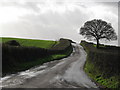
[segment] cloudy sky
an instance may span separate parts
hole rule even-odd
[[[118,4],[117,0],[113,2],[113,0],[109,0],[108,2],[104,2],[104,0],[100,2],[96,0],[97,1],[89,0],[89,2],[86,0],[86,2],[82,0],[81,1],[75,0],[32,0],[34,1],[28,0],[1,0],[0,3],[0,28],[1,36],[8,37],[16,37],[29,38],[42,39],[57,40],[62,37],[63,38],[69,38],[75,41],[80,42],[81,38],[82,40],[84,38],[80,35],[79,34],[79,30],[80,28],[86,21],[94,19],[102,19],[110,23],[111,23],[117,34],[118,34]],[[111,43],[113,44],[117,44],[117,41],[113,42]]]

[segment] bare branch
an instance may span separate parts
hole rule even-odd
[[[85,22],[84,26],[80,28],[80,34],[84,36],[86,37],[84,38],[90,39],[95,38],[99,43],[99,40],[104,38],[108,40],[117,40],[117,36],[114,29],[113,28],[110,23],[107,23],[107,22],[100,19],[96,19],[89,21]]]

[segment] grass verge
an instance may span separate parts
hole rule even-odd
[[[10,73],[6,72],[8,73],[3,73],[2,77],[3,76],[4,76],[8,74],[15,73],[21,71],[26,70],[30,68],[38,65],[42,65],[44,63],[49,62],[55,60],[57,60],[68,57],[72,52],[72,48],[71,50],[69,50],[66,52],[62,54],[56,54],[52,55],[42,58],[40,58],[34,61],[27,62],[21,63],[23,64],[19,63],[18,62],[17,67],[13,68],[8,68],[9,72]]]
[[[93,63],[88,60],[87,59],[85,66],[84,71],[85,69],[85,71],[88,75],[89,76],[96,82],[98,83],[98,86],[99,84],[101,88],[118,88],[119,83],[120,84],[118,80],[119,78],[119,77],[117,74],[116,76],[112,76],[108,78],[103,77],[101,72],[99,71],[98,67],[93,64]]]
[[[96,49],[95,46],[97,45],[83,41],[81,43],[82,47],[83,46],[87,53],[87,58],[84,68],[85,71],[88,75],[90,77],[100,86],[102,86],[102,88],[117,89],[119,89],[120,87],[120,79],[119,74],[120,76],[119,69],[119,47],[109,46],[104,45],[104,48],[103,45],[101,45],[102,47],[100,49]]]
[[[3,44],[2,47],[2,57],[3,55],[2,61],[3,69],[2,67],[3,75],[4,77],[7,74],[15,73],[20,71],[28,69],[37,65],[40,65],[47,62],[60,59],[64,58],[68,56],[72,53],[72,46],[70,41],[66,39],[60,39],[58,43],[58,41],[53,44],[51,48],[47,49],[47,46],[46,49],[36,47],[37,44],[38,44],[42,45],[40,43],[36,43],[34,46],[35,47],[27,47],[27,46],[25,47],[21,45],[19,46],[11,46],[8,44],[9,45]],[[39,42],[43,42],[43,41],[44,40],[40,40]],[[47,43],[47,42],[49,43],[48,41],[44,41],[45,42]],[[33,41],[30,42],[33,43]],[[21,41],[16,41],[19,42]],[[13,38],[12,40],[14,40]],[[19,40],[21,40],[20,38]],[[51,40],[50,42],[52,42]],[[50,44],[46,44],[48,45]]]

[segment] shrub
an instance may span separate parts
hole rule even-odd
[[[19,42],[16,41],[16,40],[12,40],[5,43],[12,46],[20,46]]]
[[[57,54],[55,55],[60,54],[68,53],[70,54],[72,50],[72,46],[70,41],[66,39],[60,39],[58,44],[53,46],[53,47],[49,49],[34,47],[27,47],[21,46],[17,47],[19,46],[15,47],[17,46],[13,46],[18,44],[17,43],[15,44],[15,43],[11,45],[11,40],[8,44],[8,41],[7,44],[5,43],[2,44],[2,65],[3,73],[10,72],[10,71],[14,71],[14,67],[15,68],[19,65],[17,64],[22,64],[28,62],[28,63],[34,61],[38,60],[39,58],[39,60],[45,57],[49,57],[50,55]],[[12,41],[16,42],[13,40],[12,40]]]
[[[93,43],[89,43],[85,41],[81,41],[81,44],[85,49],[88,55],[87,55],[87,61],[86,60],[85,71],[89,74],[89,73],[92,78],[97,80],[96,78],[98,78],[98,76],[100,76],[100,78],[103,78],[100,80],[97,81],[104,85],[104,84],[107,85],[107,87],[112,87],[109,83],[114,83],[116,85],[118,85],[118,81],[115,81],[116,79],[118,79],[118,76],[120,75],[120,71],[119,68],[120,68],[119,59],[120,58],[120,54],[119,53],[120,53],[120,47],[116,47],[116,46],[108,46],[108,45],[104,45],[104,47],[100,47],[99,49],[95,48]],[[111,79],[111,77],[114,77],[115,78],[115,80],[113,80],[114,82],[111,81],[111,82],[108,82],[108,80],[110,80]],[[101,82],[101,80],[104,80],[104,82]],[[103,45],[100,45],[100,46],[103,46]],[[116,87],[119,87],[119,86],[116,86]],[[116,82],[116,84],[114,82]],[[105,83],[103,84],[103,83]],[[107,81],[106,80],[107,80]]]

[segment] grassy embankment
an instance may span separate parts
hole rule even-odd
[[[2,38],[2,65],[3,75],[7,74],[8,73],[13,73],[23,70],[28,69],[34,66],[42,64],[46,62],[51,61],[56,59],[60,59],[66,57],[71,54],[72,50],[72,47],[70,42],[68,41],[70,40],[65,39],[61,39],[58,41],[39,40],[24,39],[12,38]],[[10,41],[11,40],[17,40],[15,41],[19,42],[20,46],[14,46],[8,45],[5,43]]]
[[[57,41],[44,40],[40,40],[28,39],[14,38],[2,38],[2,43],[9,42],[7,41],[15,40],[20,43],[21,46],[31,47],[35,46],[33,47],[46,48],[50,48],[55,44],[59,42]]]
[[[100,45],[100,47],[101,48],[97,49],[95,44],[86,42],[87,41],[81,41],[81,45],[83,46],[87,53],[87,59],[86,63],[84,67],[85,72],[96,82],[100,85],[101,85],[106,88],[120,88],[120,69],[119,71],[120,65],[119,61],[120,55],[120,47],[112,46],[104,45]]]

